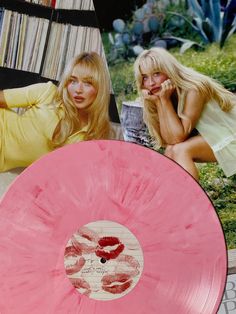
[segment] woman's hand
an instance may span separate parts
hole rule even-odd
[[[171,96],[175,90],[175,86],[171,80],[169,79],[166,80],[161,84],[161,88],[158,94],[159,98],[161,99],[159,100],[166,100],[170,99]]]
[[[142,95],[144,99],[153,102],[158,105],[161,100],[169,100],[171,96],[175,90],[176,89],[174,84],[173,83],[170,79],[166,79],[161,85],[161,87],[159,91],[154,94],[150,91],[147,89],[142,89]]]
[[[142,89],[141,92],[144,100],[147,100],[152,102],[156,104],[158,104],[160,100],[157,94],[153,94],[147,89]]]

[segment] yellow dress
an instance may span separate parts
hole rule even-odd
[[[40,83],[21,88],[10,89],[4,90],[4,95],[8,108],[9,109],[0,109],[0,172],[19,167],[26,167],[43,155],[51,151],[52,135],[59,121],[59,117],[52,102],[56,92],[56,86],[51,82],[46,83]],[[84,129],[74,134],[68,139],[67,143],[70,143],[83,140]],[[27,108],[25,113],[20,115],[11,109],[13,108],[20,108]]]

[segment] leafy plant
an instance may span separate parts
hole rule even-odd
[[[133,56],[137,56],[143,49],[152,46],[160,46],[168,49],[177,45],[183,45],[182,52],[190,47],[194,45],[200,46],[197,42],[182,38],[178,36],[172,36],[171,32],[178,34],[181,34],[176,30],[185,29],[184,25],[187,23],[180,13],[176,15],[168,11],[168,7],[175,8],[181,8],[183,13],[183,1],[179,1],[179,3],[175,5],[170,1],[147,0],[145,4],[140,8],[134,11],[132,19],[130,22],[126,23],[121,19],[117,19],[113,21],[113,27],[116,35],[109,34],[110,41],[112,45],[108,58],[108,62],[117,62],[120,57],[126,59]],[[188,24],[192,24],[188,20]]]
[[[231,12],[232,4],[234,0],[229,1],[229,3],[225,9],[223,13],[221,10],[220,0],[188,0],[188,5],[191,13],[193,17],[192,26],[200,35],[205,44],[216,42],[220,44],[222,48],[226,40],[230,35],[232,35],[236,28],[236,17],[232,18]]]

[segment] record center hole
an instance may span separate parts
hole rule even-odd
[[[105,258],[101,258],[100,261],[102,264],[106,263],[107,260]]]

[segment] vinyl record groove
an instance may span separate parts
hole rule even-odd
[[[226,276],[226,251],[224,238],[220,223],[211,202],[201,188],[183,169],[167,158],[149,149],[133,144],[117,141],[90,141],[66,146],[42,158],[24,171],[17,179],[7,192],[0,205],[0,276],[1,280],[0,299],[0,314],[104,314],[108,313],[147,314],[215,314],[220,303],[224,288]]]

